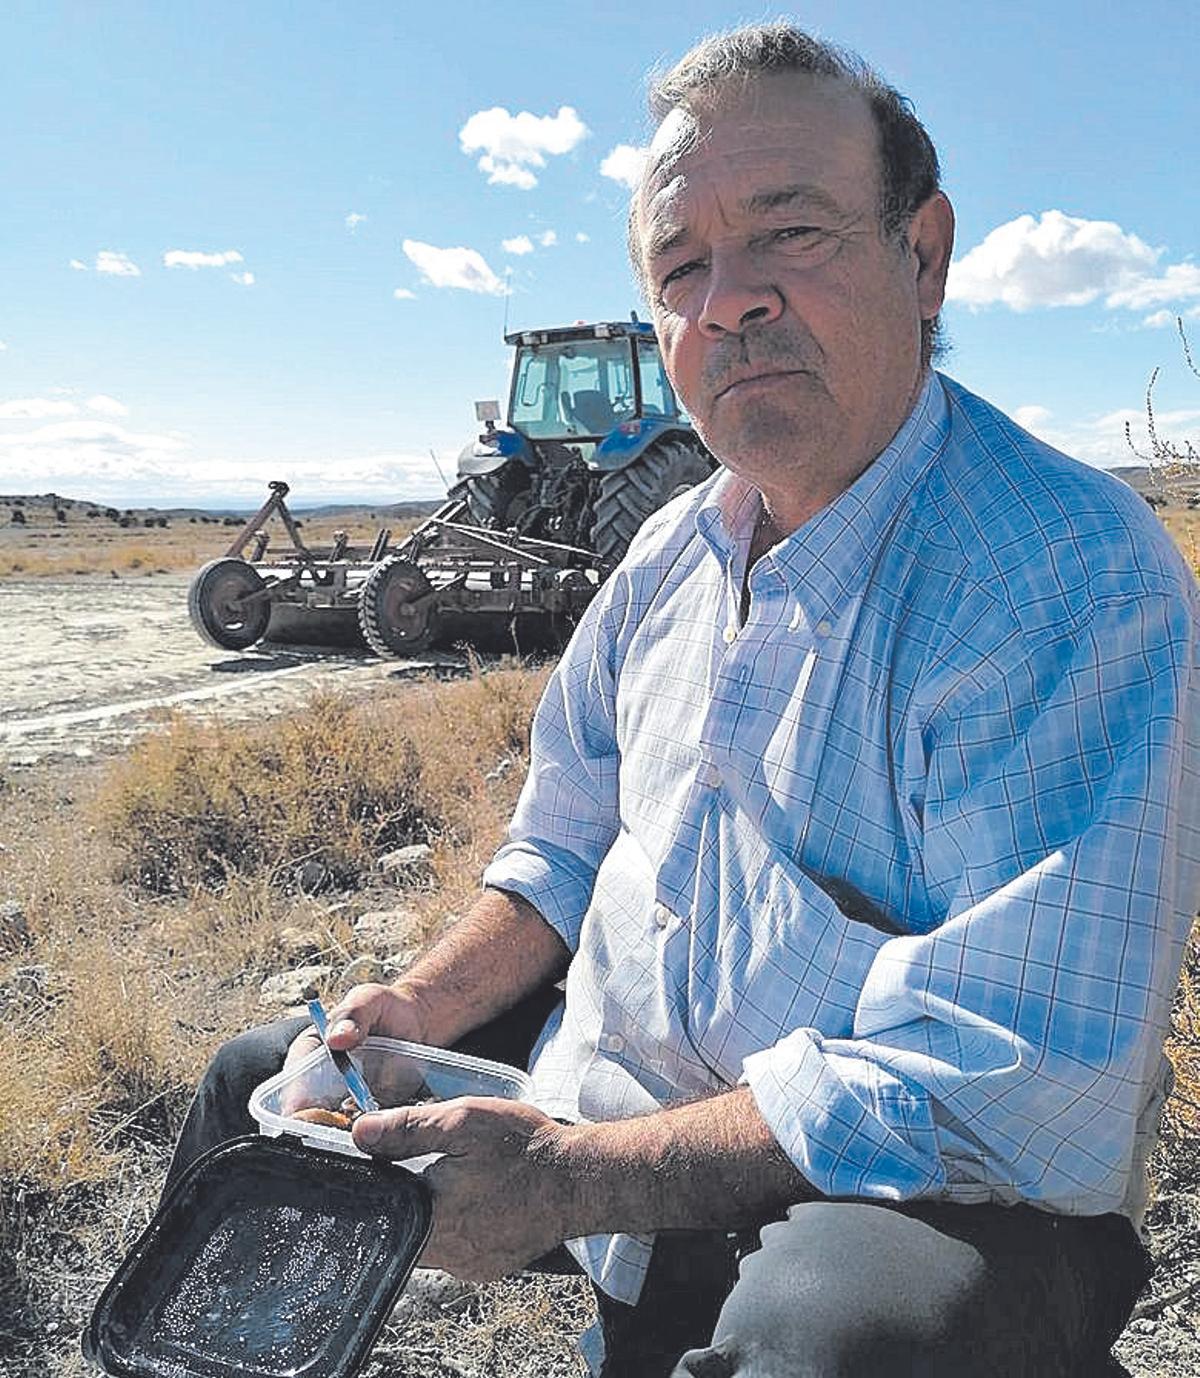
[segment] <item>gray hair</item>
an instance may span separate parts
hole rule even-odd
[[[744,86],[766,74],[789,73],[839,80],[865,99],[877,128],[880,163],[879,229],[885,241],[900,241],[917,210],[940,186],[940,165],[933,142],[909,101],[855,54],[816,38],[783,20],[713,35],[700,41],[666,73],[652,78],[649,93],[650,113],[657,127],[676,108],[693,109],[717,106],[730,88]],[[926,363],[940,350],[940,319],[922,321],[922,360]],[[641,280],[640,248],[635,217],[630,215],[630,246],[635,268]],[[666,151],[668,159],[684,150],[677,146]]]

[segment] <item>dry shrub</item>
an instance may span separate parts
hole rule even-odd
[[[1176,1082],[1174,1093],[1167,1103],[1166,1116],[1168,1126],[1182,1138],[1196,1142],[1200,1132],[1200,920],[1193,928],[1175,1001],[1171,1033],[1166,1047],[1175,1072]]]
[[[99,933],[49,945],[45,988],[21,1001],[0,1024],[0,1062],[6,1073],[0,1080],[0,1178],[38,1178],[50,1184],[99,1178],[131,1134],[143,1132],[164,1119],[163,1100],[182,1083],[168,976],[153,961],[109,935]]]
[[[524,759],[529,721],[541,678],[512,670],[476,675],[461,684],[421,686],[362,703],[332,694],[317,694],[303,711],[264,723],[232,727],[177,718],[166,730],[141,742],[112,772],[96,803],[96,816],[121,857],[121,876],[153,894],[181,893],[198,886],[220,887],[234,876],[282,876],[306,860],[320,861],[334,883],[352,886],[380,852],[417,840],[463,840],[476,834],[482,776],[500,763]]]
[[[351,882],[375,851],[424,837],[429,824],[415,797],[420,768],[409,740],[382,730],[340,698],[325,695],[314,698],[305,712],[261,724],[231,728],[176,719],[166,731],[143,740],[114,772],[97,805],[98,815],[123,858],[122,876],[153,893],[181,892],[198,885],[219,885],[231,874],[274,873],[308,859],[319,860],[338,883]]]

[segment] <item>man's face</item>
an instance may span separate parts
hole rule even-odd
[[[919,389],[921,320],[939,310],[952,240],[952,213],[939,193],[918,212],[900,244],[881,239],[878,139],[865,99],[837,81],[777,73],[756,80],[703,115],[674,111],[659,131],[636,211],[644,275],[668,372],[705,442],[726,465],[763,489],[775,514],[799,523],[851,483],[896,433]],[[671,144],[689,132],[688,151],[671,156]]]

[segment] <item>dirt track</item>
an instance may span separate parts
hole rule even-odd
[[[364,653],[271,646],[242,654],[218,650],[200,641],[187,615],[185,575],[131,579],[37,580],[0,582],[0,762],[28,763],[54,756],[84,756],[122,746],[173,709],[212,712],[235,718],[274,712],[302,698],[317,684],[357,687],[429,666],[430,662],[382,662]]]

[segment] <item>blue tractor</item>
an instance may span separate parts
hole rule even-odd
[[[497,403],[476,404],[485,431],[458,456],[458,481],[450,496],[464,496],[473,525],[588,549],[607,567],[619,561],[641,523],[670,497],[708,477],[717,466],[678,404],[663,367],[652,326],[632,320],[520,331],[504,337],[516,348],[507,418],[501,427]]]
[[[459,455],[457,480],[443,504],[395,547],[388,530],[380,530],[370,548],[354,548],[341,532],[330,549],[309,549],[286,505],[287,483],[273,482],[267,503],[246,523],[224,556],[203,566],[188,589],[191,618],[201,637],[222,648],[245,650],[262,638],[325,645],[361,641],[382,656],[411,656],[440,641],[529,646],[561,642],[648,516],[672,497],[708,477],[717,467],[677,402],[662,365],[653,329],[634,317],[628,322],[582,324],[506,335],[516,350],[507,419],[501,427],[497,402],[475,404],[484,431]],[[291,546],[271,549],[266,525],[276,516],[285,526]]]

